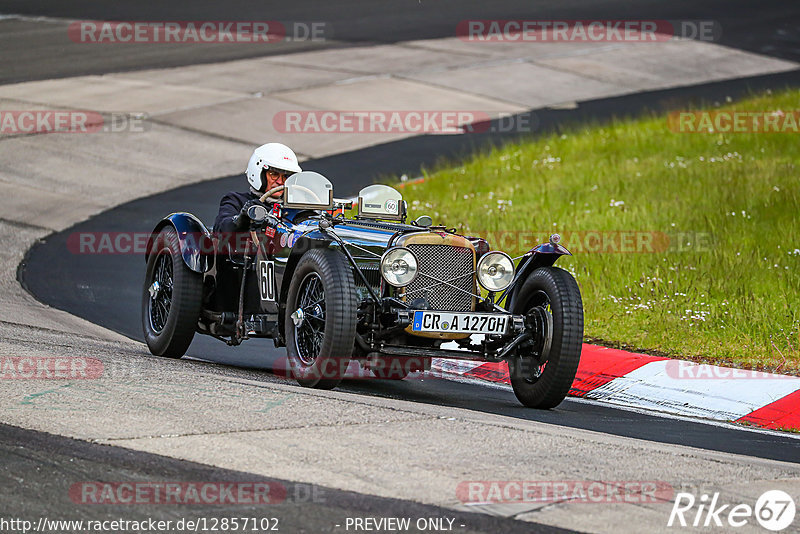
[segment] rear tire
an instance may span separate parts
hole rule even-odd
[[[576,375],[581,353],[583,337],[583,308],[579,287],[570,273],[557,267],[540,267],[531,274],[514,297],[511,307],[512,313],[526,316],[526,324],[538,332],[532,344],[520,349],[509,361],[509,370],[512,387],[518,400],[527,407],[549,409],[559,405],[567,395]]]
[[[166,226],[154,239],[147,264],[142,296],[142,321],[144,337],[150,351],[155,355],[176,358],[182,357],[188,349],[195,333],[202,305],[203,275],[193,271],[186,266],[181,255],[177,231],[171,226]]]
[[[355,342],[357,313],[357,299],[352,270],[346,259],[340,251],[329,249],[314,249],[305,253],[298,263],[289,286],[285,319],[285,334],[288,357],[294,378],[302,386],[320,389],[333,389],[341,382],[350,361]]]

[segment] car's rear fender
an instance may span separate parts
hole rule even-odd
[[[552,266],[562,256],[571,254],[566,248],[557,243],[552,243],[548,242],[537,246],[528,251],[519,266],[515,277],[511,285],[506,291],[509,296],[506,300],[506,308],[510,310],[513,309],[513,303],[519,291],[527,278],[538,268]]]
[[[191,213],[179,212],[170,214],[159,222],[155,227],[148,240],[145,257],[145,261],[148,260],[155,236],[166,226],[171,225],[177,231],[182,258],[189,269],[199,273],[204,273],[210,270],[214,262],[214,246],[211,234],[203,223]]]

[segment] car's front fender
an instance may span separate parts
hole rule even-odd
[[[527,252],[520,263],[512,285],[507,289],[509,296],[506,300],[507,306],[513,306],[513,302],[515,298],[528,276],[540,267],[547,267],[552,266],[562,255],[572,255],[565,247],[557,243],[548,242],[538,245]]]
[[[182,258],[187,267],[193,271],[200,273],[204,273],[210,270],[214,262],[214,245],[211,234],[203,223],[196,217],[190,213],[178,212],[169,215],[160,221],[155,227],[148,240],[145,257],[146,262],[149,257],[155,236],[165,227],[169,225],[174,227],[178,236]]]

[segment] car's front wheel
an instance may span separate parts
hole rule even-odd
[[[511,303],[512,313],[524,315],[528,329],[533,335],[532,342],[521,348],[509,359],[509,368],[511,385],[519,401],[526,406],[545,409],[552,408],[561,403],[568,393],[576,374],[582,348],[583,332],[583,306],[579,288],[571,274],[562,269],[554,267],[539,267],[527,278]]]
[[[300,385],[322,389],[331,389],[337,386],[342,379],[350,361],[355,340],[357,313],[357,299],[352,270],[341,252],[330,249],[314,249],[303,255],[294,271],[288,292],[285,320],[285,333],[288,357],[293,375]]]
[[[150,351],[155,355],[178,358],[184,355],[193,339],[201,309],[202,301],[203,275],[190,270],[182,260],[177,232],[173,226],[166,226],[155,236],[148,260],[142,296],[142,321],[144,337]]]

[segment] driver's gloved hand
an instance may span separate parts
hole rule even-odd
[[[256,199],[252,199],[247,201],[242,207],[238,215],[233,218],[233,223],[236,225],[237,229],[241,229],[244,226],[249,222],[249,218],[247,214],[249,208],[255,205],[264,205],[260,201]]]

